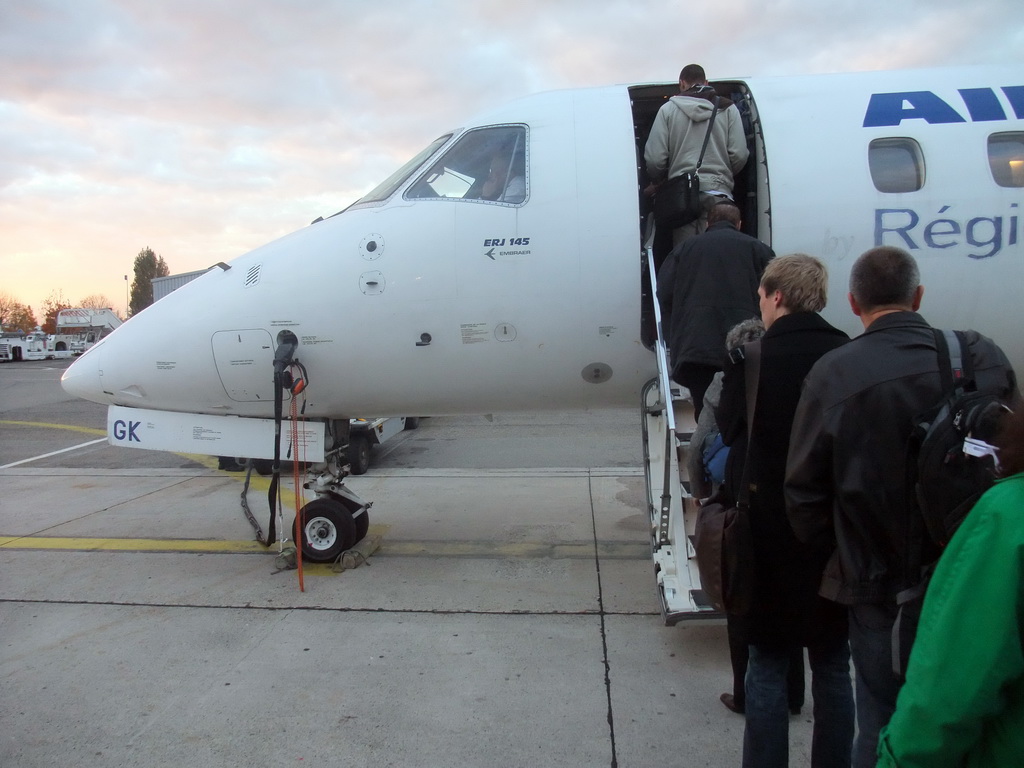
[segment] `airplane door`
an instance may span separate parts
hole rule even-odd
[[[746,165],[734,178],[734,198],[741,211],[744,232],[772,245],[772,234],[768,166],[761,123],[753,93],[744,81],[723,81],[711,83],[720,97],[729,99],[739,111],[750,154]],[[656,85],[637,86],[629,88],[635,132],[639,190],[645,189],[649,183],[644,160],[644,149],[658,110],[671,97],[678,94],[678,84]],[[650,200],[641,194],[641,217],[645,218],[650,209]]]

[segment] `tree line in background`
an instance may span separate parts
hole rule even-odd
[[[56,334],[56,317],[62,309],[72,308],[112,309],[112,303],[108,297],[100,294],[93,294],[85,297],[75,304],[68,302],[61,289],[53,290],[42,303],[41,311],[42,323],[38,320],[30,305],[23,304],[7,294],[0,292],[0,327],[4,332],[29,333],[40,327],[46,334]],[[141,250],[134,260],[134,279],[131,286],[127,317],[135,315],[153,303],[153,279],[170,275],[169,267],[164,260],[148,247]]]

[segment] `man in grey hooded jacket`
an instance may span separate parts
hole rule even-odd
[[[674,230],[673,245],[677,245],[691,235],[703,232],[706,227],[706,216],[712,205],[721,198],[732,199],[734,176],[744,167],[749,154],[739,111],[730,100],[718,97],[713,87],[708,84],[703,67],[691,63],[682,69],[679,80],[680,94],[672,97],[659,109],[645,147],[645,160],[651,181],[656,186],[667,180],[695,170],[716,99],[719,107],[699,172],[703,214],[697,221]]]

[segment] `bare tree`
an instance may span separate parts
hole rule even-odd
[[[109,298],[101,294],[92,294],[80,300],[77,306],[82,308],[97,309],[112,309],[113,305]]]
[[[56,333],[56,319],[59,312],[63,309],[72,307],[61,291],[58,289],[51,292],[49,296],[43,301],[42,308],[43,316],[44,320],[41,327],[44,332],[51,335]]]
[[[15,309],[20,303],[7,293],[0,293],[0,328],[6,329],[11,320],[11,315]]]

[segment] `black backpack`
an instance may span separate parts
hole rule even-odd
[[[946,545],[966,515],[985,491],[994,483],[996,465],[990,446],[997,433],[1001,417],[1010,410],[997,394],[977,391],[971,359],[964,336],[959,332],[933,329],[939,356],[939,368],[944,394],[941,402],[916,418],[908,446],[908,468],[913,474],[914,499],[929,537],[940,549]]]
[[[939,357],[939,370],[944,394],[940,402],[915,418],[907,447],[908,490],[912,492],[911,507],[919,512],[919,516],[911,515],[906,559],[912,583],[896,596],[899,610],[892,637],[893,672],[903,678],[928,584],[937,562],[937,556],[928,564],[922,563],[924,550],[941,552],[978,499],[994,483],[996,468],[995,457],[991,444],[998,431],[1000,420],[1010,409],[996,393],[978,392],[966,339],[961,332],[933,330]]]

